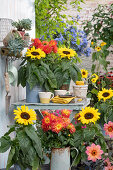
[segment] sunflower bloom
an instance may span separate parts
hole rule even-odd
[[[36,59],[45,58],[46,54],[44,53],[45,52],[40,49],[41,48],[35,49],[34,45],[31,49],[27,49],[26,56],[31,58],[32,59]]]
[[[102,91],[99,91],[98,96],[99,102],[102,98],[105,102],[108,98],[109,100],[112,96],[113,98],[113,90],[111,89],[107,89],[103,88]]]
[[[95,47],[95,50],[99,52],[101,49],[101,47],[97,46],[99,47]]]
[[[81,69],[82,78],[87,78],[88,74],[88,71],[84,69]]]
[[[98,145],[95,145],[93,142],[92,145],[87,147],[86,149],[86,153],[88,156],[88,160],[93,160],[91,161],[96,162],[97,159],[101,159],[101,155],[103,154],[103,150],[100,149],[102,148]]]
[[[77,53],[72,49],[66,48],[62,48],[62,47],[58,49],[58,52],[61,57],[62,58],[66,58],[70,59],[72,57],[77,56]]]
[[[92,77],[91,79],[92,83],[96,83],[96,82],[98,79],[99,78],[97,74],[93,73],[95,74],[92,74],[91,78]]]
[[[91,107],[85,107],[85,109],[81,109],[83,110],[79,112],[80,117],[77,119],[79,120],[84,124],[88,124],[92,122],[93,123],[95,123],[100,117],[99,118],[100,113],[97,111],[99,110]]]
[[[111,139],[113,136],[113,122],[109,121],[108,124],[104,124],[104,126],[105,134],[110,136]]]
[[[104,46],[108,43],[104,42],[103,42],[99,45]]]
[[[17,110],[14,110],[14,114],[16,115],[14,119],[18,119],[15,121],[20,124],[28,125],[29,124],[33,124],[33,121],[37,120],[36,119],[36,114],[34,110],[32,109],[29,110],[27,106],[24,105],[23,107],[22,105],[20,109],[18,106]]]

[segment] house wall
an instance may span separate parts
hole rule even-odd
[[[31,37],[34,38],[35,36],[35,17],[34,6],[33,4],[34,0],[0,0],[0,18],[7,18],[17,21],[15,20],[26,18],[30,18],[32,21],[32,30],[29,32]],[[5,87],[4,79],[5,65],[5,61],[6,63],[5,57],[1,57],[1,54],[0,57],[0,137],[8,130],[7,125],[10,125],[13,121],[12,114],[13,116],[12,108],[10,109],[10,113],[6,114],[5,109],[5,94],[6,96]],[[23,99],[25,96],[25,89],[20,88],[22,87],[17,88],[17,87],[10,86],[11,103],[18,101],[19,99]],[[6,168],[6,166],[8,151],[7,153],[1,154],[0,155],[0,169],[5,168]],[[18,67],[18,64],[21,62],[19,61],[15,61],[10,64],[15,65]],[[2,32],[2,30],[0,30],[0,35]]]

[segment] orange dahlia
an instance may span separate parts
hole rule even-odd
[[[95,145],[93,142],[92,145],[87,147],[86,149],[86,153],[88,156],[88,160],[93,160],[91,161],[96,162],[97,159],[101,159],[101,155],[103,154],[103,149],[102,151],[100,145]]]
[[[64,127],[63,123],[64,122],[58,121],[53,124],[51,130],[52,128],[52,131],[58,134],[63,128]]]
[[[62,120],[63,119],[64,126],[65,128],[71,123],[69,118],[64,118],[63,116]]]
[[[61,114],[63,118],[64,117],[69,118],[71,113],[71,110],[70,110],[65,109],[61,110]]]
[[[74,133],[76,130],[73,124],[71,122],[67,127],[68,130],[69,128],[70,133]]]

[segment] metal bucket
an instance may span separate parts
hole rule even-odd
[[[40,92],[44,92],[45,91],[44,87],[41,87],[41,86],[37,84],[36,86],[31,89],[30,88],[29,84],[27,82],[26,84],[26,102],[29,103],[40,103],[40,101],[38,93]]]
[[[65,147],[67,148],[53,148],[51,154],[51,155],[50,170],[71,170],[71,168],[73,164],[73,162],[72,165],[70,165],[70,147]],[[74,161],[72,161],[74,162],[78,155],[78,150],[75,148],[71,148],[74,149],[75,149],[77,153],[76,157],[75,157]]]

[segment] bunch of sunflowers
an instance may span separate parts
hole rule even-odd
[[[52,91],[55,89],[60,89],[64,82],[68,80],[72,80],[76,81],[81,75],[80,71],[76,64],[76,63],[81,61],[80,60],[78,56],[77,58],[77,52],[72,49],[64,47],[57,48],[57,42],[54,40],[46,41],[42,41],[37,38],[32,40],[32,43],[27,50],[24,60],[21,64],[18,73],[18,84],[21,84],[24,88],[26,85],[26,81],[29,85],[31,90],[35,85],[37,85],[38,84],[42,86],[48,91]]]

